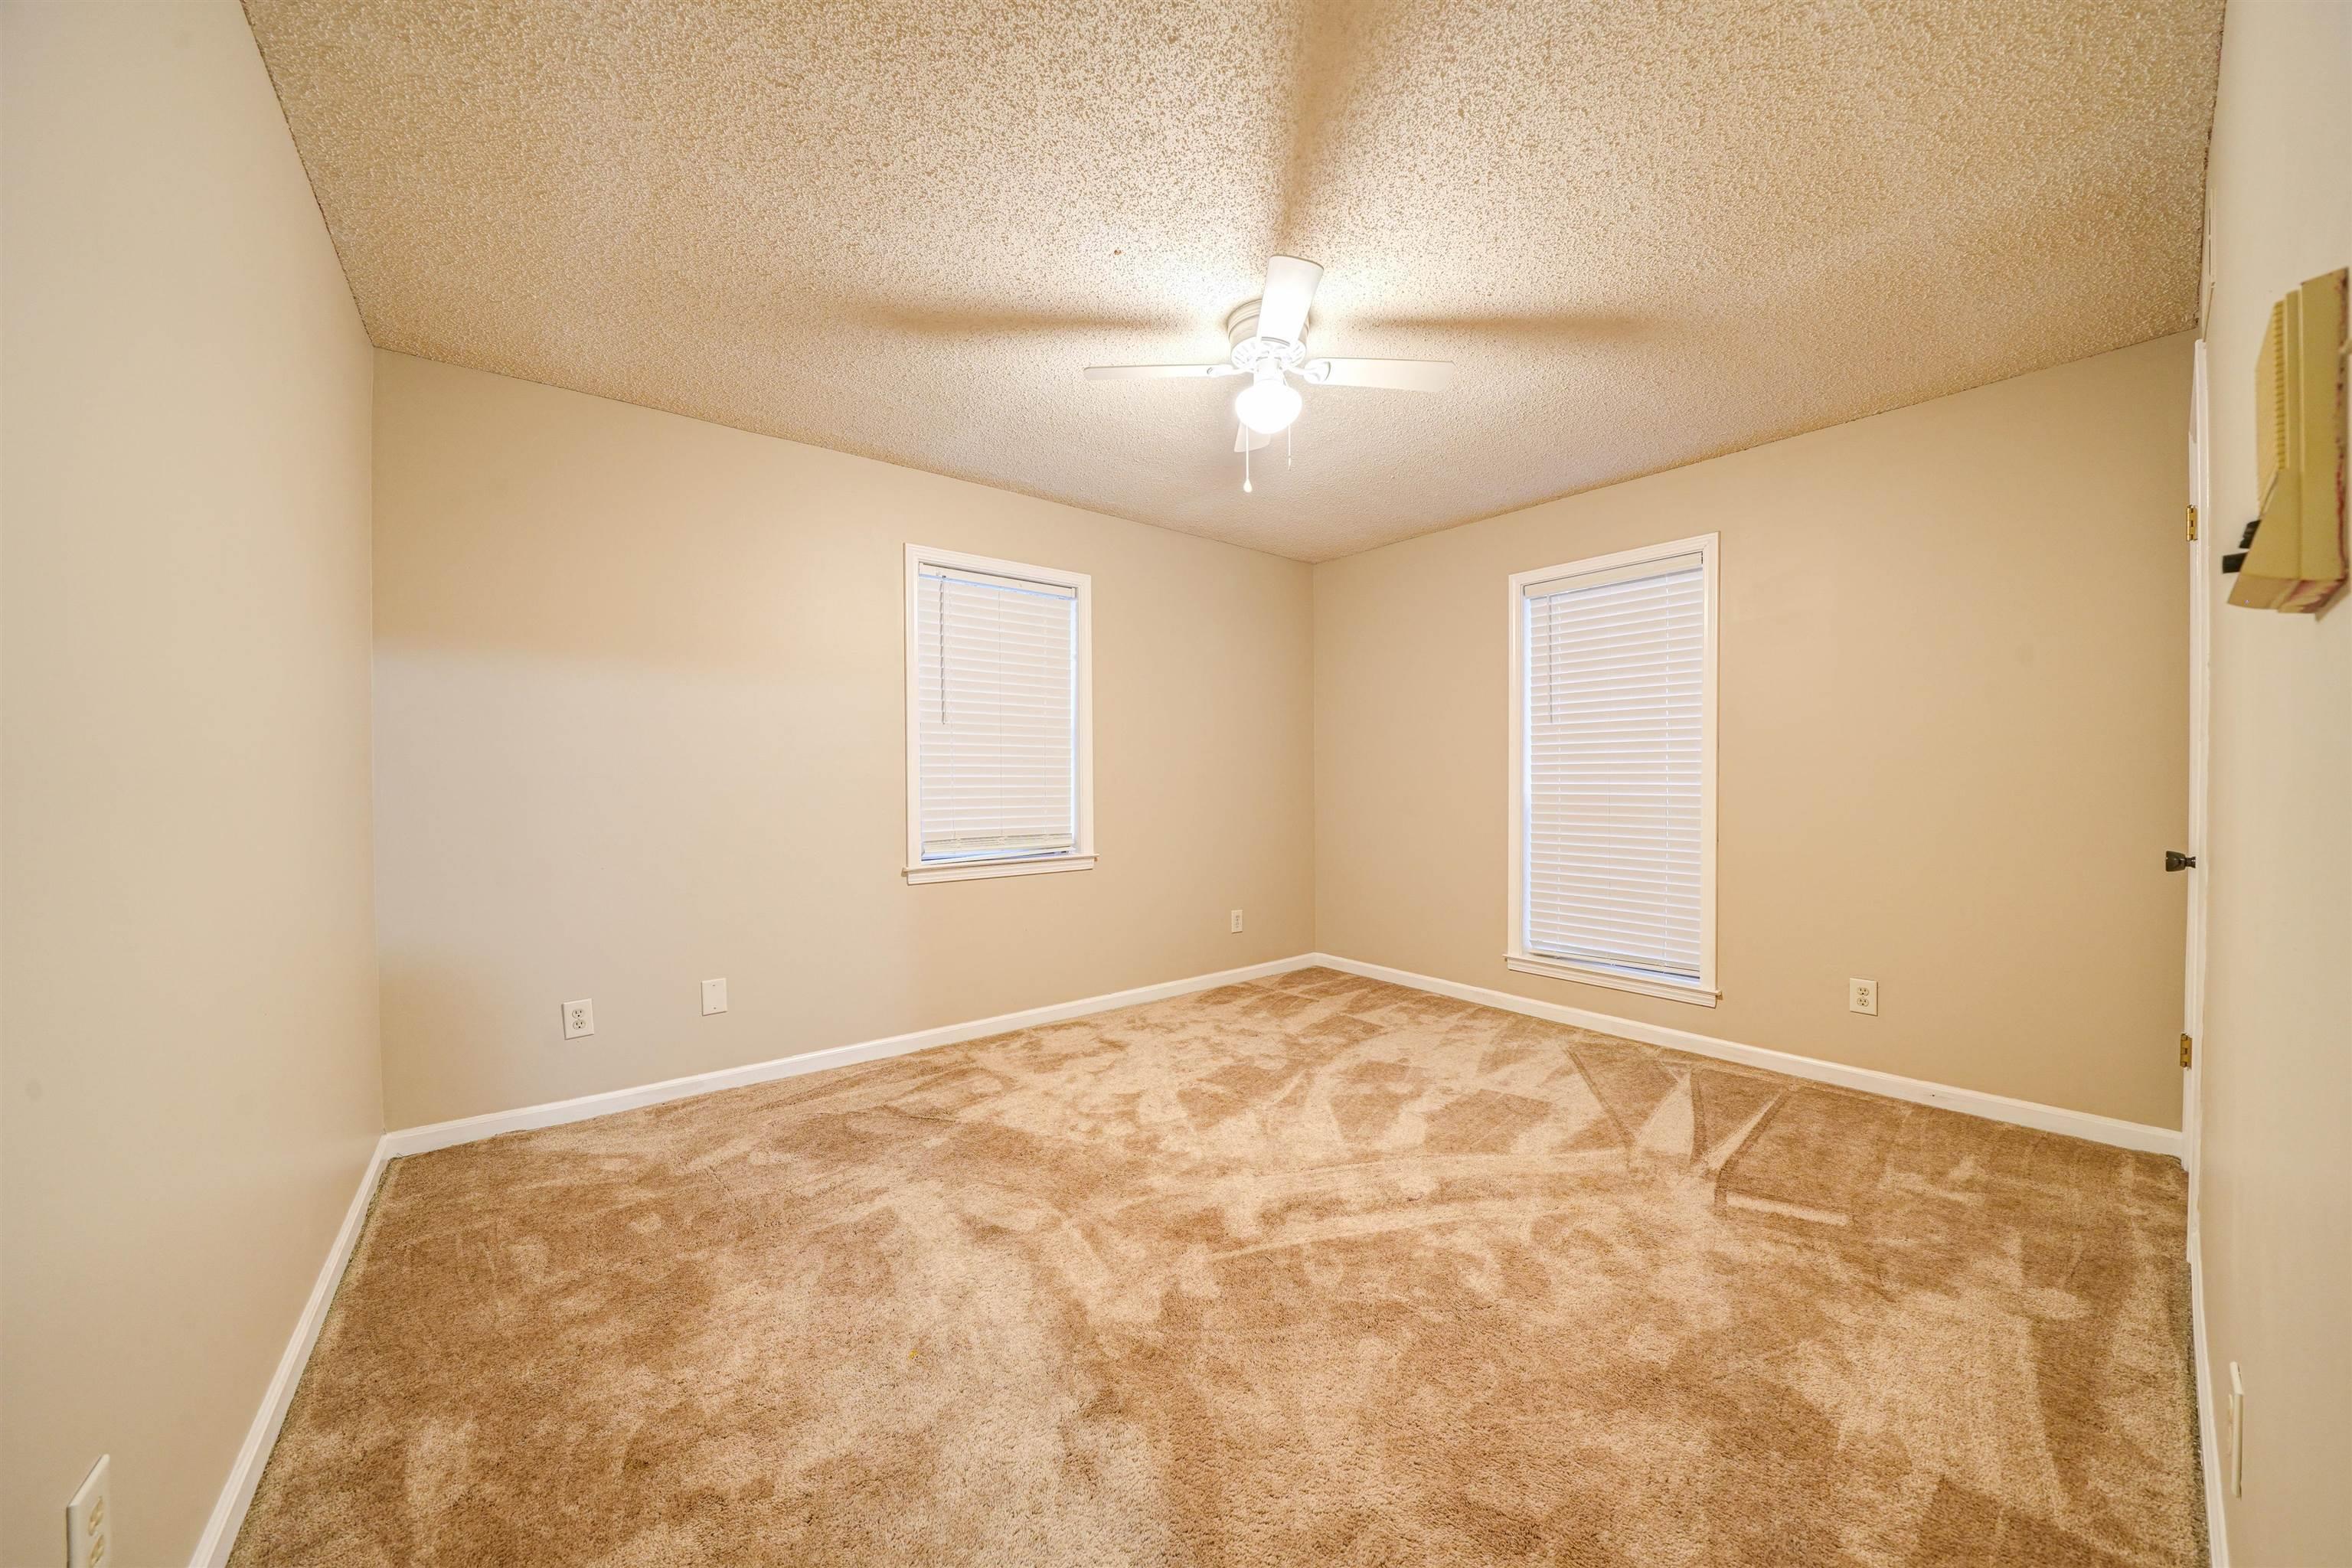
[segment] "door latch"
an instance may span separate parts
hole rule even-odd
[[[2168,872],[2175,872],[2196,868],[2197,858],[2176,850],[2167,850],[2165,854],[2165,869]]]

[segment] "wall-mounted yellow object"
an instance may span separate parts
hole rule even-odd
[[[2306,282],[2274,306],[2257,364],[2256,432],[2259,523],[2228,602],[2242,606],[2307,613],[2323,608],[2346,584],[2347,269]]]

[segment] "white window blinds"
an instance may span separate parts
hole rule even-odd
[[[1706,878],[1706,563],[1693,553],[1527,584],[1523,591],[1523,757],[1521,841],[1524,945],[1530,954],[1679,981],[1701,979],[1708,941]]]
[[[1077,590],[1072,586],[923,563],[917,567],[914,599],[915,794],[919,859],[922,863],[1069,854],[1077,845]]]

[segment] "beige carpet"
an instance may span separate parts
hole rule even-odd
[[[1140,1008],[408,1159],[392,1166],[253,1507],[233,1563],[260,1564],[2188,1564],[2202,1559],[2182,1262],[2183,1178],[2177,1163],[1676,1055],[1320,969]]]

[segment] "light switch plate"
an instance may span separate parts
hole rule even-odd
[[[702,1015],[708,1016],[728,1012],[729,1007],[727,981],[723,978],[705,979],[701,984]]]
[[[591,1036],[594,1033],[593,999],[583,999],[568,1002],[563,1005],[563,1038],[572,1039]]]

